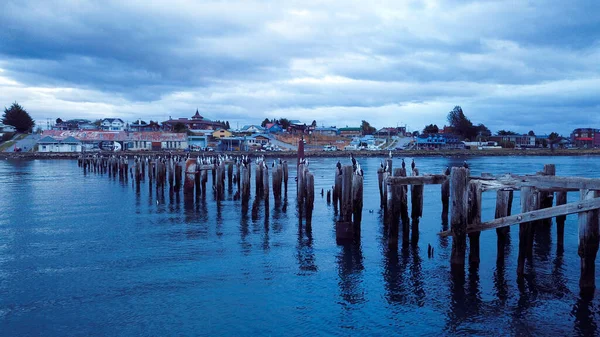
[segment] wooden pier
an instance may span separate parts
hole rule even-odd
[[[438,233],[442,236],[453,236],[450,263],[455,266],[465,265],[467,238],[469,242],[469,264],[479,264],[479,236],[481,231],[496,229],[498,237],[498,255],[502,254],[503,246],[509,231],[510,226],[519,224],[519,246],[517,273],[520,277],[524,274],[526,262],[532,263],[534,236],[535,231],[541,226],[547,226],[548,219],[556,218],[557,226],[557,246],[563,247],[565,215],[578,213],[579,244],[578,253],[581,259],[580,286],[582,290],[595,289],[595,260],[599,245],[600,179],[555,176],[555,166],[551,164],[545,166],[543,171],[533,175],[514,175],[508,174],[495,176],[488,174],[477,176],[471,176],[468,167],[453,167],[449,174],[418,175],[418,171],[409,177],[398,175],[384,177],[383,182],[394,195],[388,196],[388,200],[400,200],[404,205],[403,190],[395,188],[410,185],[414,194],[414,187],[430,184],[441,184],[443,216],[447,216],[447,201],[449,198],[450,214],[450,230]],[[482,192],[496,192],[496,204],[495,219],[483,222],[481,218],[482,200]],[[521,213],[511,216],[511,208],[514,190],[520,193]],[[579,192],[579,201],[572,203],[566,203],[566,192]],[[419,196],[412,196],[412,207],[417,209],[417,215],[422,204],[413,200]],[[388,204],[388,213],[390,207],[397,207],[396,203]],[[556,205],[552,206],[555,199]]]
[[[438,235],[452,237],[450,263],[453,268],[479,264],[479,238],[482,231],[495,229],[497,234],[498,259],[502,258],[511,226],[519,224],[517,276],[522,277],[532,262],[535,231],[547,228],[551,218],[556,218],[558,248],[562,250],[566,214],[578,214],[579,253],[581,264],[580,287],[584,290],[595,289],[595,261],[600,241],[600,179],[556,176],[556,167],[551,164],[545,165],[542,171],[531,175],[515,175],[511,174],[471,176],[468,166],[448,168],[440,174],[423,174],[413,161],[408,169],[403,160],[401,167],[393,168],[391,159],[385,159],[377,171],[377,181],[387,244],[394,246],[399,242],[418,241],[420,219],[423,215],[423,185],[441,185],[442,222],[451,226]],[[251,180],[254,173],[255,196],[253,208],[263,203],[268,211],[269,200],[274,200],[276,206],[287,199],[288,177],[288,162],[279,160],[269,163],[260,157],[252,160],[246,156],[235,158],[224,156],[207,157],[140,155],[131,157],[111,155],[86,155],[78,158],[78,164],[85,174],[92,173],[105,174],[112,178],[129,182],[139,190],[140,182],[147,180],[151,188],[155,186],[158,193],[182,193],[187,197],[205,198],[210,192],[218,203],[228,195],[241,202],[243,211],[247,210],[251,196]],[[337,242],[360,238],[363,203],[363,171],[354,157],[350,165],[336,164],[332,189],[327,191],[327,203],[333,202]],[[308,160],[299,157],[297,168],[297,185],[296,196],[299,221],[310,227],[315,198],[315,174],[309,170]],[[495,218],[484,222],[481,216],[483,193],[495,193]],[[511,214],[514,192],[519,192],[521,207],[519,214]],[[578,202],[567,203],[568,192],[578,192]],[[208,171],[212,176],[212,190],[207,191]],[[433,257],[433,248],[429,247],[428,255]]]

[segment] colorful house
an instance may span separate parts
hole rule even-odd
[[[246,133],[264,133],[266,129],[259,125],[246,125],[239,131]]]
[[[600,129],[586,128],[579,128],[574,130],[571,134],[571,142],[573,146],[583,148],[591,148],[600,147]]]
[[[50,136],[46,136],[37,142],[38,146],[38,152],[82,152],[82,142],[78,140],[73,137],[68,137],[62,140],[58,140]]]
[[[265,125],[265,129],[267,133],[279,133],[283,131],[283,129],[279,124],[275,123],[268,123]]]
[[[464,149],[465,147],[464,143],[460,139],[460,137],[455,135],[449,134],[430,134],[417,137],[416,142],[417,149]]]
[[[339,128],[339,135],[345,137],[358,137],[362,136],[362,129],[359,127],[346,127],[342,128]]]
[[[232,132],[229,131],[224,129],[220,129],[213,132],[212,135],[213,138],[218,139],[228,137],[232,137]]]
[[[199,114],[197,109],[195,113],[190,119],[186,118],[181,118],[175,119],[169,118],[169,120],[162,122],[163,130],[170,131],[174,130],[175,126],[180,123],[184,125],[188,130],[214,130],[220,127],[222,127],[222,123],[217,123],[205,118]]]

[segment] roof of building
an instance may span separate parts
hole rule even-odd
[[[37,143],[48,144],[54,143],[58,143],[59,142],[55,139],[49,136],[46,136],[38,141]]]
[[[302,125],[305,123],[303,123],[299,120],[290,120],[289,123],[291,124],[298,125]]]
[[[104,117],[103,122],[106,121],[110,122],[111,123],[115,121],[121,121],[119,122],[123,123],[123,120],[119,118],[105,118]]]
[[[327,131],[331,131],[336,132],[339,130],[334,126],[330,127],[317,127],[313,130],[318,132]]]
[[[55,139],[61,140],[71,137],[81,141],[153,141],[157,142],[164,141],[187,141],[187,133],[146,132],[109,131],[79,131],[47,130],[43,132],[43,136],[49,136]]]
[[[341,132],[346,131],[346,132],[351,131],[361,131],[363,130],[359,127],[342,127],[344,128],[339,128],[340,133]]]
[[[265,130],[262,126],[258,125],[244,125],[241,130],[243,130],[241,131],[247,130],[253,127],[257,129],[257,130],[261,130],[261,131]]]
[[[71,136],[69,136],[61,141],[61,143],[69,143],[71,144],[75,143],[77,144],[82,142]]]

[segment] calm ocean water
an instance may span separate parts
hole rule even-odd
[[[451,238],[441,239],[435,234],[442,229],[439,186],[426,186],[419,241],[390,250],[384,242],[376,176],[379,158],[359,159],[365,173],[365,200],[360,244],[336,245],[333,210],[317,192],[311,231],[299,226],[295,204],[295,171],[291,171],[287,208],[270,203],[269,210],[243,216],[240,201],[233,201],[231,193],[218,207],[211,194],[199,202],[174,197],[156,198],[156,191],[144,182],[138,192],[131,184],[94,174],[83,175],[75,161],[36,160],[30,161],[9,160],[0,162],[0,336],[131,335],[341,335],[442,335],[465,334],[490,335],[598,335],[600,294],[591,299],[579,297],[579,258],[577,254],[577,215],[567,217],[564,252],[557,252],[555,230],[537,232],[533,266],[523,282],[516,282],[517,227],[511,227],[512,242],[503,261],[497,262],[495,230],[481,234],[481,263],[478,269],[466,267],[463,282],[451,277],[449,261]],[[558,175],[600,177],[600,157],[483,157],[468,159],[473,173],[535,173],[546,163],[556,163]],[[310,168],[315,174],[316,191],[333,185],[332,169],[337,159],[312,159]],[[441,173],[447,165],[461,165],[463,158],[416,158],[421,173]],[[493,219],[495,193],[484,193],[483,220]],[[436,256],[427,258],[427,244],[434,246]],[[519,200],[516,192],[512,212],[518,212]],[[579,196],[569,193],[569,202]]]

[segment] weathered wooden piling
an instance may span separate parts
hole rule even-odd
[[[342,204],[341,200],[342,188],[342,171],[341,167],[339,170],[336,166],[335,172],[335,176],[333,194],[333,199],[334,209],[337,210],[341,210],[341,206]]]
[[[384,169],[382,168],[378,168],[377,173],[378,185],[380,197],[380,208],[382,208],[386,206],[383,204],[387,202],[387,200],[384,200],[384,194],[383,189],[387,187],[384,185],[383,176]]]
[[[469,169],[461,167],[452,167],[450,177],[450,198],[452,202],[451,207],[451,231],[453,235],[451,257],[451,264],[456,265],[464,265],[465,261],[466,243],[467,218],[468,212],[468,191]]]
[[[270,192],[269,187],[269,170],[267,165],[263,162],[262,173],[263,194],[264,199],[268,204]]]
[[[241,186],[241,196],[242,202],[243,204],[247,204],[249,200],[250,196],[250,171],[251,169],[248,163],[248,165],[243,164],[241,170],[241,181],[242,179]]]
[[[340,212],[341,220],[345,222],[350,222],[352,215],[352,189],[353,175],[354,175],[352,166],[349,165],[342,167],[342,183],[341,200],[342,200]]]
[[[450,180],[448,175],[448,179],[441,183],[441,191],[442,213],[442,219],[447,222],[449,209],[450,189]],[[447,171],[443,173],[446,175],[448,174],[448,170],[445,170]]]
[[[566,215],[556,216],[557,239],[557,247],[561,249],[564,245],[564,227],[566,219]],[[556,206],[563,205],[567,203],[567,192],[563,191],[559,191],[561,192],[556,192]]]
[[[352,204],[353,214],[354,228],[355,232],[359,231],[362,218],[363,200],[363,175],[353,174],[352,191]]]
[[[284,189],[284,193],[287,194],[288,186],[288,164],[286,159],[282,164],[283,179]]]
[[[480,182],[476,181],[471,181],[468,185],[468,193],[469,205],[468,210],[467,225],[481,223],[481,213],[482,191]],[[469,240],[469,264],[479,264],[480,260],[480,231],[476,231],[468,234]]]
[[[228,189],[231,190],[233,189],[233,172],[234,172],[233,168],[233,164],[234,163],[230,162],[228,163],[227,164],[227,173]]]
[[[513,191],[498,190],[496,196],[495,219],[503,218],[511,215],[511,211],[513,198]],[[497,233],[499,246],[505,242],[510,231],[510,227],[505,227],[495,229]]]
[[[312,214],[312,213],[314,206],[315,193],[314,190],[314,174],[311,172],[306,172],[305,180],[306,184],[306,208],[307,218],[309,218]]]
[[[411,185],[411,219],[416,220],[422,216],[423,208],[423,185]],[[414,168],[412,176],[419,176],[419,172],[418,168]]]
[[[579,213],[578,220],[579,238],[578,255],[580,256],[581,266],[580,280],[579,283],[581,290],[587,291],[595,289],[595,261],[599,246],[600,233],[599,232],[599,211],[597,209],[591,211]],[[581,200],[589,200],[600,197],[600,192],[583,189],[580,193],[581,195]]]
[[[549,191],[541,191],[539,196],[540,200],[540,209],[549,208],[553,206],[554,193]],[[540,173],[544,176],[555,176],[556,169],[554,164],[545,164],[542,172]],[[547,227],[551,226],[552,220],[551,218],[540,221],[542,225],[543,223]]]
[[[263,188],[263,184],[262,165],[262,161],[256,164],[255,175],[255,193],[257,197],[262,196]]]
[[[197,166],[196,159],[188,158],[185,163],[185,177],[183,189],[184,194],[193,194],[195,185],[196,178]]]
[[[276,200],[277,200],[281,199],[282,191],[282,165],[278,164],[274,166],[272,174],[273,195],[275,199]]]
[[[524,273],[524,265],[526,259],[531,260],[533,253],[534,226],[534,222],[524,222],[519,225],[519,246],[518,259],[517,274],[521,277]],[[521,188],[520,192],[521,204],[521,211],[523,213],[539,209],[539,193],[535,187],[527,186]]]
[[[304,170],[304,164],[299,164],[297,170],[297,200],[300,212],[303,212],[305,194],[306,190],[305,189],[306,185],[304,179],[305,179]]]

